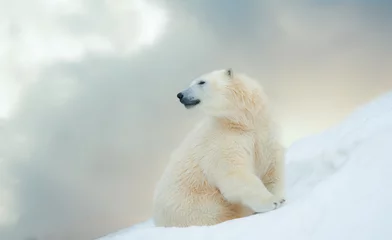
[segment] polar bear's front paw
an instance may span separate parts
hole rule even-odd
[[[275,208],[274,209],[274,210],[280,207],[284,204],[286,200],[284,199],[280,199],[279,201],[273,202]]]
[[[281,207],[286,201],[284,198],[280,198],[275,196],[273,196],[262,202],[258,208],[259,209],[254,209],[256,210],[254,214],[262,213],[270,211],[275,210]]]

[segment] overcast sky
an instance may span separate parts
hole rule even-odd
[[[282,142],[288,147],[296,140],[323,130],[339,121],[361,104],[392,89],[392,50],[390,46],[392,34],[392,4],[387,1],[294,1],[174,0],[170,1],[156,0],[68,0],[0,0],[0,238],[12,240],[56,240],[91,239],[150,218],[153,189],[172,151],[201,117],[200,112],[187,110],[176,101],[176,94],[200,74],[217,69],[229,67],[258,79],[270,97],[275,116],[281,128]]]

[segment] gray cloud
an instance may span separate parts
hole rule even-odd
[[[20,58],[12,59],[14,69],[8,66],[7,70],[14,79],[25,69],[35,74],[26,75],[26,81],[15,112],[1,123],[0,171],[3,180],[0,186],[12,197],[8,207],[19,218],[11,224],[2,226],[0,235],[7,239],[91,239],[150,217],[152,191],[172,150],[201,116],[195,111],[187,111],[176,101],[175,94],[199,74],[215,69],[231,66],[260,79],[276,108],[276,115],[282,126],[284,140],[289,142],[296,138],[322,129],[340,119],[354,107],[385,91],[392,88],[390,67],[392,50],[388,46],[391,35],[391,5],[383,2],[340,2],[306,1],[293,5],[288,2],[262,1],[174,1],[152,1],[165,7],[170,17],[164,33],[157,43],[138,52],[125,52],[137,43],[136,39],[142,30],[139,25],[140,18],[125,0],[115,8],[104,1],[82,1],[82,6],[72,6],[49,13],[35,6],[35,16],[25,17],[20,6],[16,8],[16,17],[9,17],[13,31],[6,34],[14,34],[11,53],[22,54],[28,51],[21,39],[32,36],[27,34],[30,27],[38,29],[38,42],[46,40],[50,51],[65,49],[71,52],[40,58],[40,62],[29,69]],[[91,43],[111,46],[111,50],[100,50]],[[52,42],[46,39],[46,35],[58,37]],[[28,3],[24,0],[18,0],[19,4]]]

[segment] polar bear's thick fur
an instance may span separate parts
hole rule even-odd
[[[280,207],[284,202],[284,153],[282,147],[276,138],[274,125],[269,115],[267,98],[262,88],[255,80],[245,75],[235,73],[232,69],[225,69],[211,72],[201,76],[193,81],[188,88],[177,95],[180,101],[187,109],[198,108],[202,110],[206,116],[186,138],[172,155],[168,165],[157,185],[154,196],[153,220],[156,226],[177,227],[212,225],[233,219],[248,216],[252,214],[270,211]]]

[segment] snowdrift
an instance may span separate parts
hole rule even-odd
[[[221,240],[242,239],[268,239],[279,240],[283,239],[320,240],[366,240],[392,240],[392,106],[392,92],[369,103],[356,111],[339,125],[332,128],[320,134],[306,138],[292,145],[287,152],[287,186],[288,196],[286,205],[275,211],[226,222],[211,227],[159,228],[154,226],[151,220],[103,237],[99,240],[116,240],[151,239],[168,240],[185,239],[189,240],[198,239],[214,239]]]

